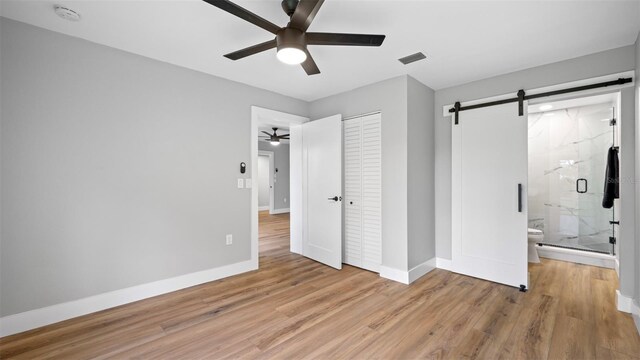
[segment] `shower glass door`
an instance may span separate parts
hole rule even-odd
[[[612,249],[609,239],[612,231],[613,209],[604,209],[602,204],[607,152],[613,141],[614,127],[609,124],[612,114],[612,104],[601,104],[536,113],[529,116],[529,227],[544,230],[544,239],[541,244],[610,254]]]

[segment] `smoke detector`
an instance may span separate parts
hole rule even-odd
[[[71,9],[68,8],[60,5],[55,5],[54,8],[55,13],[61,18],[67,20],[76,22],[80,20],[80,14]]]

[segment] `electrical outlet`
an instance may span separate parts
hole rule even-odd
[[[288,202],[287,201],[287,198],[284,198],[284,203]]]
[[[248,189],[252,187],[252,183],[251,179],[247,178],[246,180],[245,178],[245,188],[249,188]]]
[[[240,189],[244,188],[244,179],[240,178],[237,181],[237,187]]]
[[[226,245],[232,245],[232,234],[227,234],[226,237]]]

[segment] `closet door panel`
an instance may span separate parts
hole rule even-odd
[[[361,202],[362,196],[362,181],[361,177],[362,167],[362,160],[361,147],[362,139],[361,122],[357,119],[353,120],[343,121],[344,133],[344,190],[345,198],[343,202],[344,206],[345,227],[344,232],[344,250],[343,257],[346,264],[362,267],[362,206]]]
[[[362,226],[363,230],[362,243],[363,250],[362,254],[363,262],[363,267],[375,271],[379,271],[381,260],[381,164],[381,119],[379,114],[368,116],[362,119]]]
[[[345,263],[373,271],[379,272],[381,261],[381,125],[379,113],[345,121],[344,125],[345,203],[345,232],[344,255]]]

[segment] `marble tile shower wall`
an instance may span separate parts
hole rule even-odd
[[[610,251],[609,237],[611,232],[612,209],[603,209],[602,204],[607,152],[613,141],[613,128],[608,121],[612,116],[612,104],[601,104],[530,114],[529,119],[529,181],[528,185],[529,227],[543,230],[545,236],[544,243],[579,249],[606,252]],[[576,192],[576,183],[578,179],[587,179],[587,193]],[[582,181],[580,190],[585,189]]]

